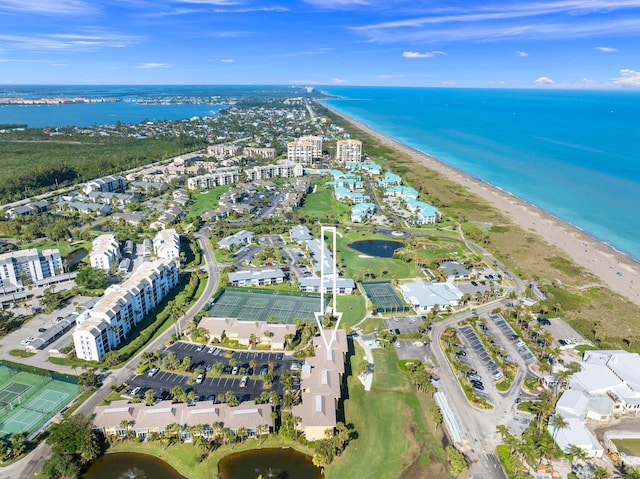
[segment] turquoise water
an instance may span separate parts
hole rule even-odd
[[[339,98],[325,101],[333,108],[407,145],[436,157],[442,161],[511,193],[574,225],[636,259],[640,259],[640,242],[637,237],[640,226],[640,114],[640,92],[619,91],[507,90],[359,87],[327,87],[322,90]]]

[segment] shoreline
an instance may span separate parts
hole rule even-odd
[[[531,231],[541,236],[544,240],[565,252],[575,263],[596,276],[609,288],[634,303],[640,305],[640,265],[633,259],[604,242],[587,233],[583,230],[547,212],[507,191],[445,163],[426,153],[404,144],[380,132],[324,103],[319,103],[325,108],[375,138],[383,144],[406,154],[415,162],[446,177],[450,180],[466,188],[472,193],[488,202],[495,208],[501,211],[526,232]]]

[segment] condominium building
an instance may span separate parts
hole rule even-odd
[[[237,433],[242,428],[248,437],[258,437],[260,429],[267,433],[274,431],[273,406],[269,404],[256,404],[252,401],[245,401],[234,407],[224,404],[213,404],[209,401],[200,401],[192,403],[177,403],[170,401],[162,401],[149,407],[142,403],[130,403],[125,400],[115,401],[108,405],[96,407],[92,423],[94,428],[106,437],[112,435],[121,438],[125,437],[132,430],[140,441],[148,439],[151,433],[165,434],[168,425],[177,423],[180,427],[180,439],[189,442],[197,435],[212,439],[221,432],[212,425],[218,424]],[[127,428],[122,428],[123,422],[127,422]],[[201,425],[201,428],[191,427]]]
[[[345,163],[350,162],[360,163],[362,156],[362,142],[358,140],[346,139],[348,140],[341,140],[337,141],[336,146],[336,159],[341,162]]]
[[[293,407],[293,415],[301,419],[296,427],[304,433],[306,439],[310,441],[326,438],[325,433],[327,429],[333,431],[336,425],[338,404],[344,379],[346,354],[348,350],[346,334],[344,330],[337,330],[335,338],[328,350],[321,337],[314,338],[315,356],[306,359],[301,374],[301,391],[302,403]]]
[[[94,191],[101,192],[116,192],[123,191],[126,187],[127,184],[125,178],[120,176],[106,176],[86,183],[83,189],[84,193],[87,194]]]
[[[241,173],[238,167],[228,167],[226,168],[220,168],[214,172],[203,175],[188,178],[187,183],[188,189],[206,189],[214,187],[232,184],[238,182]]]
[[[305,136],[288,143],[287,156],[290,161],[303,164],[311,164],[316,159],[322,157],[322,138],[315,136]]]
[[[63,273],[63,268],[62,259],[59,251],[50,249],[39,252],[35,249],[26,249],[28,250],[15,251],[8,253],[0,254],[0,286],[21,286],[26,282],[30,282],[34,283],[43,279],[56,276]]]
[[[178,272],[176,263],[171,260],[157,260],[143,264],[123,284],[110,286],[102,297],[92,308],[79,315],[76,320],[77,325],[73,333],[74,344],[77,357],[86,360],[100,360],[108,351],[116,349],[125,339],[138,323],[161,302],[164,297],[178,284]]]
[[[121,255],[118,238],[112,234],[104,234],[96,237],[93,241],[92,249],[90,253],[90,263],[92,267],[101,269],[109,272],[114,264],[115,265],[121,260]]]
[[[218,158],[225,158],[234,156],[238,155],[241,149],[239,146],[233,145],[218,144],[207,147],[207,154],[210,155],[215,156]]]
[[[260,166],[255,166],[244,171],[250,181],[263,180],[273,178],[290,178],[303,176],[304,173],[302,165],[291,161],[284,160],[275,164]]]
[[[276,154],[275,148],[263,148],[249,147],[245,147],[242,152],[243,156],[248,157],[255,158],[259,158],[270,159],[275,158]]]
[[[158,232],[153,239],[153,247],[155,255],[160,258],[169,260],[179,258],[180,252],[180,237],[175,229],[165,229]]]

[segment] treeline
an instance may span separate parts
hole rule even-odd
[[[57,188],[83,182],[94,178],[117,173],[124,170],[206,147],[206,140],[185,136],[143,139],[110,137],[90,137],[78,135],[51,137],[42,131],[34,129],[10,133],[2,136],[0,140],[0,201],[4,202],[13,201],[32,196]]]

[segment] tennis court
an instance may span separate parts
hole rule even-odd
[[[306,320],[315,320],[314,313],[320,311],[320,295],[304,293],[294,293],[225,288],[214,298],[207,311],[208,316],[214,317],[235,318],[242,320],[249,320],[266,321],[270,318],[275,318],[275,322],[280,322],[292,324],[295,318]],[[325,300],[325,308],[331,298],[327,296]]]
[[[70,403],[79,393],[79,388],[76,384],[55,379],[49,375],[35,374],[10,368],[2,364],[0,368],[0,437],[8,438],[12,433],[21,432],[34,433],[62,409]]]
[[[377,305],[377,312],[382,313],[408,311],[409,307],[404,304],[404,300],[397,293],[389,281],[371,281],[361,283],[370,302]]]

